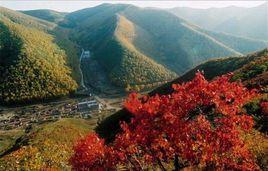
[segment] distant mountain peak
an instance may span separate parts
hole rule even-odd
[[[204,9],[190,8],[180,7],[169,9],[169,11],[177,16],[185,19],[186,20],[207,30],[210,30],[216,32],[223,32],[235,35],[254,39],[268,41],[268,26],[267,22],[268,10],[267,2],[258,6],[249,8],[242,7],[230,6],[222,8],[212,8]]]

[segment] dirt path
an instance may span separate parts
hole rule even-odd
[[[81,87],[85,89],[86,91],[87,89],[86,85],[85,87],[84,79],[84,75],[81,68],[81,62],[84,57],[84,52],[85,52],[83,48],[82,51],[80,58],[80,64],[78,65],[80,65],[79,69],[81,77]]]

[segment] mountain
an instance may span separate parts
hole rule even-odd
[[[238,56],[267,47],[267,42],[205,30],[165,10],[150,8],[140,8],[132,5],[122,4],[103,4],[98,6],[84,9],[69,13],[61,13],[49,10],[38,10],[18,12],[1,7],[1,54],[0,58],[1,74],[0,84],[1,88],[0,101],[11,102],[38,100],[62,96],[74,91],[77,87],[76,82],[80,82],[80,64],[79,57],[82,49],[90,51],[90,59],[82,62],[81,67],[85,76],[85,83],[92,86],[91,82],[98,83],[97,89],[107,83],[107,87],[112,85],[120,89],[146,90],[172,80],[203,61],[218,57],[231,56]]]
[[[214,59],[208,61],[201,64],[187,72],[183,75],[177,79],[176,79],[171,82],[159,87],[151,92],[150,95],[157,94],[155,93],[162,94],[166,94],[172,92],[171,85],[175,83],[180,83],[188,81],[193,79],[197,71],[203,71],[206,78],[210,80],[216,77],[230,72],[234,72],[233,80],[237,80],[239,79],[247,86],[251,87],[262,86],[266,87],[266,92],[268,89],[268,49],[266,49],[253,53],[247,55],[242,57],[233,57]]]
[[[97,7],[82,10],[71,13],[66,16],[67,23],[72,23],[68,25],[73,28],[73,40],[74,40],[85,49],[89,49],[93,57],[99,62],[106,72],[110,80],[116,85],[125,87],[128,85],[141,85],[170,80],[176,76],[176,74],[137,49],[132,43],[131,37],[134,33],[134,26],[125,18],[119,16],[119,12],[122,12],[128,5],[115,5],[105,4]]]
[[[63,20],[65,16],[67,13],[60,12],[52,10],[44,9],[39,9],[37,10],[33,10],[23,11],[19,11],[21,12],[28,15],[42,19],[50,22],[57,23]]]
[[[133,5],[119,4],[102,4],[102,5],[73,12],[66,15],[64,20],[59,23],[62,27],[67,27],[73,30],[71,39],[85,49],[90,49],[93,59],[97,60],[104,69],[110,80],[117,86],[125,87],[128,85],[147,85],[156,82],[161,82],[170,80],[183,73],[197,64],[211,58],[228,56],[233,55],[238,55],[263,48],[267,46],[267,42],[242,38],[226,34],[216,33],[204,30],[164,10],[149,8],[139,8]]]
[[[214,59],[208,61],[203,63],[192,69],[176,79],[157,88],[149,93],[147,95],[152,96],[158,94],[168,94],[173,91],[172,84],[180,84],[188,81],[193,79],[197,71],[204,71],[204,74],[207,79],[210,80],[216,77],[230,72],[234,72],[233,80],[242,79],[242,83],[248,87],[256,87],[263,86],[261,93],[266,94],[268,93],[268,49],[266,49],[240,57],[233,57]],[[129,122],[131,118],[131,113],[124,108],[119,111],[108,117],[101,122],[96,129],[96,132],[104,138],[105,138],[107,142],[112,141],[119,130],[119,121],[124,121]],[[263,125],[265,126],[265,121]]]
[[[73,71],[67,65],[67,60],[75,57],[68,57],[69,52],[60,47],[64,44],[72,45],[68,41],[68,39],[60,34],[65,32],[65,30],[60,30],[55,24],[34,18],[21,13],[17,12],[1,7],[0,24],[0,76],[0,102],[3,103],[26,102],[27,101],[38,100],[56,97],[68,94],[77,88],[77,84],[71,76]]]
[[[205,29],[218,32],[224,32],[240,36],[256,39],[264,40],[268,41],[268,2],[256,7],[248,8],[237,7],[233,6],[222,8],[197,9],[182,7],[173,8],[168,11],[195,24]]]

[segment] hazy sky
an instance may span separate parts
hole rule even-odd
[[[0,6],[3,6],[11,9],[18,10],[41,9],[51,9],[59,11],[63,11],[68,12],[73,11],[84,8],[95,6],[104,3],[124,3],[133,4],[137,6],[144,7],[155,7],[162,8],[183,7],[202,8],[219,7],[217,8],[229,6],[250,7],[253,7],[265,3],[265,1],[163,1],[147,1],[149,0],[141,1],[126,1],[128,0],[120,1],[96,1],[98,0],[92,1],[37,1],[22,1],[24,0],[16,1],[11,1],[5,0],[7,1],[0,1]]]

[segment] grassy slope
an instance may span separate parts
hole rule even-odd
[[[33,128],[29,133],[24,135],[19,144],[18,148],[1,158],[0,159],[0,170],[15,170],[19,169],[26,170],[54,169],[63,170],[70,169],[68,165],[68,160],[72,153],[72,147],[75,142],[79,139],[84,136],[94,128],[94,124],[88,121],[81,119],[62,119],[58,121],[53,123],[44,124],[40,126]]]
[[[0,131],[0,155],[6,151],[6,150],[10,148],[15,144],[17,139],[24,135],[24,134],[23,130],[17,129],[13,129],[15,130],[10,130]]]
[[[242,80],[242,82],[246,85],[250,87],[255,87],[260,85],[264,87],[264,92],[268,93],[268,49],[265,50],[260,52],[254,55],[258,56],[252,61],[235,71],[235,75],[234,75],[233,79],[237,80],[238,79]]]

